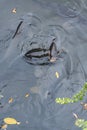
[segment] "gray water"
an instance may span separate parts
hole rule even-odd
[[[65,105],[55,104],[55,98],[60,97],[70,97],[79,91],[87,80],[87,35],[86,37],[87,31],[87,0],[25,0],[1,0],[0,3],[0,94],[4,96],[0,101],[1,104],[0,109],[0,121],[2,124],[2,119],[6,117],[12,117],[16,119],[22,123],[19,125],[9,125],[7,129],[20,130],[76,130],[80,129],[74,125],[75,119],[73,116],[73,112],[77,114],[81,118],[87,119],[87,112],[82,109],[80,102],[72,104]],[[48,48],[53,38],[56,38],[56,45],[58,50],[63,49],[65,52],[61,54],[56,62],[57,63],[40,66],[41,65],[30,65],[24,60],[23,55],[30,49],[40,47]],[[15,32],[18,25],[21,20],[23,20],[23,24],[21,26],[19,30],[19,34],[13,39],[12,38]],[[11,12],[13,8],[17,9],[16,15]],[[55,77],[55,72],[59,72],[59,78]],[[13,98],[13,102],[11,103],[8,102],[11,97]],[[32,46],[30,45],[32,42],[36,42],[36,44]],[[85,96],[84,101],[85,103],[87,100],[87,96]],[[29,97],[25,97],[26,93],[29,93]]]

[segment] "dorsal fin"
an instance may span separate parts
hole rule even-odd
[[[49,49],[50,51],[50,59],[53,57],[57,56],[57,49],[56,45],[54,41],[55,40],[54,38],[51,44]]]

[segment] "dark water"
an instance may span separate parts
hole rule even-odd
[[[64,105],[60,105],[55,103],[55,97],[70,97],[80,90],[82,86],[87,80],[87,0],[53,0],[55,1],[49,0],[25,0],[27,1],[20,0],[16,1],[12,0],[1,0],[0,3],[0,94],[4,96],[0,101],[1,102],[0,113],[0,122],[4,118],[9,116],[17,119],[22,124],[15,126],[17,125],[11,125],[6,129],[27,130],[27,129],[34,130],[75,130],[79,129],[73,124],[75,120],[73,116],[73,112],[79,115],[79,117],[87,119],[87,112],[82,109],[80,102],[72,104]],[[42,66],[38,65],[31,65],[26,62],[23,58],[23,56],[28,50],[33,48],[40,47],[48,48],[53,38],[56,38],[56,45],[58,50],[64,49],[66,53],[62,53],[58,59],[55,64],[51,64]],[[12,39],[18,25],[21,20],[24,20],[19,30],[20,34],[16,35],[14,39]],[[16,14],[12,14],[11,11],[14,7],[18,9]],[[59,78],[56,79],[55,72],[59,72]],[[11,97],[13,98],[13,102],[8,104],[8,102]],[[26,93],[29,93],[29,97],[25,97]],[[87,101],[87,96],[85,96],[84,101]],[[33,42],[33,46],[29,45]]]

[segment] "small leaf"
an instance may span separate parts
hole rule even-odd
[[[58,79],[59,77],[59,73],[57,71],[55,74]]]
[[[7,124],[11,125],[12,124],[20,124],[20,122],[19,122],[15,119],[14,118],[6,117],[6,119],[5,117],[3,121]]]
[[[8,103],[12,103],[13,102],[13,98],[12,97],[10,98],[9,99]]]
[[[83,104],[84,111],[85,110],[87,110],[87,103]]]
[[[26,98],[29,97],[30,94],[28,93],[27,92],[25,96]]]
[[[16,8],[14,8],[13,10],[12,8],[12,13],[16,13]]]

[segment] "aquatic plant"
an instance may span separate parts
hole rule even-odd
[[[87,121],[83,119],[76,119],[75,124],[77,126],[83,129],[83,130],[87,130]]]
[[[87,91],[87,81],[83,86],[81,90],[70,98],[66,97],[60,98],[56,98],[55,101],[56,103],[63,104],[73,103],[77,102],[81,100],[83,100],[83,98],[85,95]]]
[[[75,118],[76,118],[75,123],[76,126],[82,128],[82,130],[87,130],[87,120],[82,119],[78,118],[78,117],[74,112],[73,114]]]

